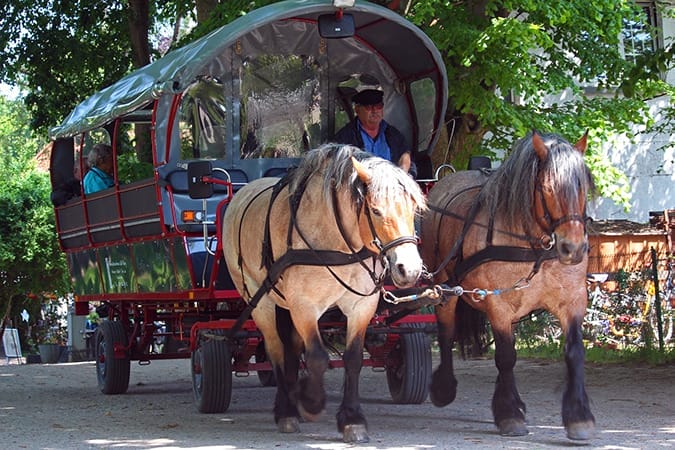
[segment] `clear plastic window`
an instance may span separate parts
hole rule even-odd
[[[198,80],[186,89],[182,97],[180,113],[181,159],[221,159],[225,157],[226,147],[226,110],[223,87],[218,80],[209,78]]]
[[[262,55],[256,58],[244,61],[241,71],[241,129],[242,145],[240,151],[241,158],[265,158],[300,157],[306,151],[319,145],[321,141],[321,121],[319,79],[319,67],[314,58],[294,55]]]
[[[430,143],[434,129],[434,119],[436,95],[435,85],[431,79],[426,78],[411,83],[410,90],[417,116],[416,121],[418,125],[418,149],[423,150],[427,149]]]

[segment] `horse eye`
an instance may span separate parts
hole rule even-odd
[[[373,215],[380,217],[382,216],[382,211],[380,209],[376,208],[371,208]]]

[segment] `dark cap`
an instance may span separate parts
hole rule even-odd
[[[383,93],[381,90],[371,89],[367,89],[355,94],[352,98],[352,102],[361,105],[374,105],[383,103]]]

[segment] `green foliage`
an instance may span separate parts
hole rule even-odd
[[[42,132],[58,123],[86,96],[110,84],[129,72],[131,65],[131,50],[125,2],[102,2],[95,0],[72,2],[53,2],[49,0],[8,0],[0,18],[0,57],[3,63],[0,67],[0,79],[26,88],[28,92],[24,100],[31,114],[33,128]]]
[[[672,49],[644,56],[635,64],[625,61],[619,52],[621,31],[625,20],[635,19],[641,10],[636,3],[620,0],[551,2],[544,0],[515,0],[480,2],[450,2],[446,0],[415,0],[409,18],[430,36],[444,56],[449,78],[449,116],[471,125],[474,134],[486,134],[487,139],[459,140],[464,145],[476,142],[475,147],[467,150],[471,154],[490,154],[493,149],[509,150],[512,141],[533,129],[558,132],[572,140],[590,129],[591,143],[588,154],[588,163],[598,183],[600,194],[628,208],[630,199],[627,180],[610,162],[600,145],[616,134],[633,138],[631,125],[642,125],[646,132],[655,123],[643,100],[672,91],[658,76],[674,66]],[[585,83],[599,89],[600,96],[586,97],[579,86]],[[565,103],[551,104],[548,98],[562,93]]]
[[[0,241],[0,322],[8,317],[17,318],[24,308],[35,318],[39,314],[40,304],[32,294],[51,292],[62,294],[69,288],[65,260],[56,240],[53,210],[49,198],[51,190],[48,174],[35,169],[33,162],[39,140],[31,132],[26,121],[0,120],[0,162],[0,176],[3,181],[0,189],[0,230],[2,237]],[[26,113],[20,101],[11,102],[0,98],[0,111],[4,117],[15,118],[25,117]]]
[[[636,2],[620,0],[550,2],[546,0],[499,0],[455,2],[447,0],[411,0],[408,17],[429,35],[443,55],[449,78],[448,119],[460,122],[456,132],[471,135],[456,139],[457,144],[451,147],[452,162],[461,168],[470,154],[493,154],[496,149],[508,152],[512,142],[534,128],[544,131],[556,131],[570,139],[577,139],[588,129],[592,138],[587,160],[598,183],[600,194],[628,207],[630,198],[626,179],[610,162],[600,145],[616,134],[632,139],[630,124],[643,126],[644,131],[670,132],[675,124],[675,108],[666,109],[658,129],[643,100],[664,94],[673,94],[673,87],[661,81],[661,74],[672,68],[675,51],[671,41],[668,47],[640,57],[636,63],[625,61],[619,51],[624,20],[634,20],[642,10]],[[29,108],[33,127],[42,131],[58,122],[83,98],[120,78],[132,69],[128,17],[130,8],[123,2],[89,0],[76,2],[9,0],[0,21],[0,60],[0,79],[27,87],[26,103]],[[212,15],[182,37],[179,47],[251,11],[279,0],[229,0],[217,2]],[[194,2],[183,0],[150,2],[151,19],[149,27],[179,19],[195,19]],[[600,96],[586,97],[579,83],[599,88]],[[658,2],[664,16],[674,16],[672,5]],[[549,99],[563,93],[565,102],[551,105]]]

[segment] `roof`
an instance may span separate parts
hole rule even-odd
[[[660,235],[665,234],[664,230],[655,228],[655,227],[647,223],[648,224],[634,222],[627,220],[594,220],[589,226],[589,233],[592,235]]]
[[[257,9],[181,48],[172,51],[160,59],[131,73],[112,85],[92,95],[77,106],[62,124],[50,130],[50,138],[55,139],[70,136],[102,126],[116,118],[140,108],[164,94],[182,92],[204,69],[213,60],[238,39],[255,29],[272,22],[294,18],[314,20],[320,15],[336,11],[330,0],[287,0]],[[443,60],[432,41],[421,30],[398,14],[384,7],[359,0],[355,5],[345,10],[354,16],[357,36],[367,45],[372,45],[397,71],[400,78],[435,70],[445,73]],[[447,80],[443,74],[441,91],[447,98]]]

